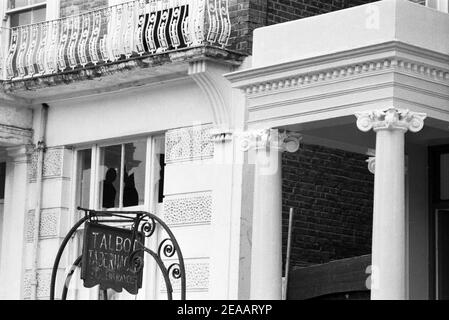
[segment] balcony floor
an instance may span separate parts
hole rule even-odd
[[[150,56],[120,61],[103,65],[87,67],[83,69],[70,70],[62,73],[10,81],[5,81],[1,83],[3,94],[11,99],[31,104],[36,104],[66,98],[120,90],[138,86],[184,78],[188,76],[189,63],[200,60],[212,60],[226,64],[239,65],[243,60],[244,56],[236,52],[208,46],[201,46],[183,50],[158,54]]]

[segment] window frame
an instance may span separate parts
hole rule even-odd
[[[8,8],[9,1],[7,1],[7,5],[6,14],[12,14],[17,13],[23,11],[29,11],[34,9],[39,8],[47,7],[48,1],[49,0],[46,0],[38,3],[30,4],[23,6],[15,8]]]
[[[71,182],[70,209],[70,225],[74,225],[78,221],[80,217],[77,209],[78,205],[79,167],[79,153],[86,150],[91,150],[91,167],[90,180],[89,201],[90,209],[95,210],[102,210],[100,198],[100,183],[104,177],[100,177],[100,166],[101,160],[100,153],[100,149],[109,146],[120,145],[134,142],[146,139],[147,147],[146,156],[145,181],[144,204],[137,207],[123,208],[122,211],[144,211],[153,213],[159,216],[163,216],[163,204],[158,202],[158,195],[160,184],[153,184],[154,160],[154,155],[161,151],[165,154],[165,134],[146,136],[137,136],[132,138],[108,140],[107,142],[83,144],[73,148],[73,157],[72,168],[73,178]],[[84,225],[78,229],[78,231],[75,236],[78,240],[72,242],[70,246],[70,252],[66,263],[71,264],[79,256],[81,239],[84,229]],[[73,286],[75,290],[82,290],[75,294],[81,295],[82,299],[98,299],[99,293],[98,287],[96,290],[84,291],[79,281],[74,281]],[[136,299],[146,299],[149,293],[146,288],[142,288]],[[158,139],[162,140],[163,150],[158,150]],[[150,269],[144,275],[144,284],[146,277],[152,277]],[[112,211],[117,209],[108,209]]]
[[[147,190],[148,186],[147,181],[147,171],[151,163],[148,162],[148,153],[149,147],[151,148],[150,138],[136,138],[128,141],[118,142],[103,144],[98,144],[96,152],[98,156],[97,155],[96,168],[96,178],[94,182],[96,185],[97,190],[96,191],[97,203],[96,203],[98,210],[111,211],[140,211],[145,209],[147,202]],[[123,207],[124,181],[124,171],[125,149],[126,144],[138,142],[146,141],[145,170],[144,195],[144,203],[140,205],[129,207]],[[119,198],[119,206],[115,208],[105,209],[99,204],[102,202],[100,192],[101,189],[100,184],[105,179],[100,169],[102,165],[101,164],[101,155],[102,149],[113,146],[121,146],[120,176],[116,178],[118,178],[120,182],[119,186],[121,187],[117,190]]]
[[[110,140],[106,142],[86,144],[80,145],[73,148],[73,172],[71,202],[71,207],[74,211],[73,217],[78,206],[78,186],[79,152],[86,150],[91,150],[91,163],[90,184],[89,199],[90,209],[99,211],[102,210],[100,198],[100,183],[105,178],[100,176],[100,168],[101,164],[100,149],[110,146],[121,145],[138,141],[146,140],[146,157],[144,203],[142,205],[118,209],[122,211],[145,211],[154,213],[160,215],[163,208],[162,203],[159,203],[159,184],[155,187],[152,182],[155,163],[153,162],[154,156],[161,150],[156,150],[157,144],[157,140],[161,140],[164,147],[165,135],[161,135],[145,136],[139,136],[131,138]],[[118,208],[111,209],[104,209],[104,211],[116,211]]]
[[[449,1],[445,0],[426,0],[425,3],[426,6],[446,13],[449,13]]]
[[[2,27],[10,28],[10,15],[22,11],[29,10],[45,6],[46,8],[46,21],[55,20],[60,18],[60,0],[46,0],[45,2],[31,5],[24,6],[19,8],[9,9],[8,6],[8,1],[0,1],[0,15],[3,20]]]
[[[42,9],[45,8],[46,16],[44,21],[48,21],[48,0],[39,3],[31,4],[24,6],[12,9],[8,8],[9,2],[8,0],[7,2],[5,14],[7,18],[9,27],[11,27],[11,16],[15,14],[31,11],[38,9]],[[33,21],[29,24],[20,25],[23,26],[37,23],[39,22],[33,22]]]

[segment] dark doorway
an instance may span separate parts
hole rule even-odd
[[[436,231],[436,277],[436,298],[439,300],[449,300],[449,210],[437,210],[436,219],[435,231]]]
[[[430,259],[431,269],[430,267],[431,290],[430,295],[432,299],[443,300],[449,300],[449,145],[430,147],[429,152],[430,186],[429,185],[430,196],[430,212],[432,212],[429,218],[430,233]]]

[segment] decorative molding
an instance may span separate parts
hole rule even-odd
[[[408,110],[398,109],[392,107],[384,110],[378,110],[356,114],[357,119],[357,127],[364,132],[386,130],[401,130],[406,132],[409,131],[416,133],[422,130],[424,126],[424,121],[427,117],[427,114],[412,112]]]
[[[52,269],[46,270],[39,270],[37,276],[37,298],[41,299],[50,298],[50,288]],[[23,284],[23,291],[24,299],[31,299],[31,294],[32,286],[31,282],[33,278],[32,270],[27,270],[24,275]]]
[[[212,192],[206,192],[202,193],[196,193],[181,195],[166,196],[164,200],[164,217],[167,224],[171,226],[195,224],[210,224],[212,217]]]
[[[31,271],[26,271],[24,275],[23,282],[23,293],[24,299],[30,299],[31,295],[31,281],[33,277]]]
[[[186,263],[185,267],[186,269],[186,287],[187,291],[206,291],[209,289],[210,267],[209,263],[203,263]],[[179,279],[175,279],[171,278],[173,289],[175,292],[179,292],[181,288],[181,284]],[[165,282],[161,274],[159,277],[160,285],[161,283],[160,290],[162,292],[167,292],[165,286]]]
[[[47,210],[42,210],[39,231],[39,239],[55,238],[59,236],[60,226],[61,213],[61,209],[49,209]],[[35,210],[30,210],[27,215],[26,236],[26,240],[29,244],[33,242],[34,224],[34,218]]]
[[[34,146],[30,145],[21,145],[23,146],[15,147],[11,147],[6,149],[7,157],[7,161],[10,162],[18,164],[22,164],[30,162],[29,161],[29,155],[32,151]]]
[[[199,160],[213,158],[214,154],[214,145],[211,136],[212,125],[207,125],[205,126],[199,126],[184,128],[168,131],[166,134],[166,162],[169,163]]]
[[[211,141],[215,143],[224,143],[229,142],[233,140],[234,132],[230,130],[224,130],[216,129],[211,131]]]
[[[231,116],[231,112],[229,107],[230,101],[229,93],[231,88],[229,82],[223,78],[223,74],[230,70],[228,69],[225,70],[217,67],[219,65],[213,65],[209,62],[204,60],[190,62],[188,73],[207,97],[214,117],[214,124],[224,128],[229,128],[232,121]]]
[[[280,131],[272,129],[266,129],[264,130],[249,132],[240,141],[240,146],[243,151],[248,151],[252,149],[258,150],[271,149],[278,150],[281,152],[286,152],[293,153],[297,152],[300,148],[302,137],[301,135],[296,133],[284,131]]]
[[[295,89],[308,86],[319,85],[331,81],[340,81],[343,79],[358,77],[367,74],[385,71],[399,71],[424,77],[435,81],[439,81],[448,84],[449,82],[449,69],[445,69],[406,59],[390,58],[385,58],[380,60],[374,60],[361,63],[353,64],[326,69],[309,73],[305,73],[261,82],[241,87],[248,96],[260,95],[285,90]]]
[[[371,157],[366,161],[368,164],[368,170],[373,174],[375,174],[375,169],[376,159],[375,157]]]
[[[64,150],[59,148],[57,149],[48,149],[44,154],[43,177],[45,178],[54,177],[58,177],[62,176],[63,162],[63,154]],[[37,174],[37,170],[38,152],[34,151],[31,155],[31,161],[28,174],[29,181],[33,181],[36,180]]]
[[[0,124],[0,143],[3,145],[18,146],[31,144],[32,142],[33,131],[30,129],[23,129]]]

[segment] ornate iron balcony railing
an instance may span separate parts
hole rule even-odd
[[[228,4],[228,0],[133,0],[125,3],[51,21],[8,29],[0,29],[2,40],[9,37],[9,48],[0,53],[2,78],[8,80],[16,80],[60,73],[92,66],[127,60],[134,57],[146,56],[198,46],[209,45],[223,48],[227,46],[231,31]]]

